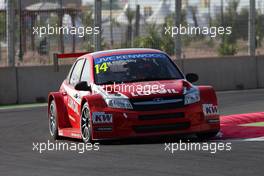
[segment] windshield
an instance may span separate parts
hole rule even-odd
[[[172,62],[165,54],[159,53],[144,53],[140,54],[128,54],[109,56],[94,59],[94,66],[95,84],[105,84],[122,83],[131,82],[148,81],[163,80],[178,79],[182,79],[183,77],[176,66]]]

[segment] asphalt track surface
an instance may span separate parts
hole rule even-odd
[[[264,157],[264,142],[258,142],[232,141],[232,151],[219,151],[213,154],[207,151],[178,151],[173,154],[163,150],[165,147],[164,142],[179,142],[179,139],[170,138],[145,140],[143,139],[102,143],[99,151],[87,151],[81,155],[75,151],[46,151],[40,154],[38,151],[33,151],[33,142],[46,142],[50,139],[49,137],[46,113],[46,107],[35,108],[0,110],[0,128],[1,132],[0,139],[0,175],[7,176],[52,175],[83,175],[114,176],[118,175],[122,176],[149,175],[153,176],[160,175],[178,175],[182,176],[187,175],[201,175],[216,176],[231,175],[229,176],[240,175],[256,176],[264,175],[264,169],[263,165]],[[251,90],[253,91],[231,92],[218,93],[220,108],[222,114],[237,114],[263,111],[264,99],[264,90]],[[79,141],[66,139],[58,142],[77,143]]]

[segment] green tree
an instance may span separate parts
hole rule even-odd
[[[213,22],[214,26],[218,26],[218,27],[222,26],[226,28],[227,27],[232,27],[232,33],[229,35],[224,35],[220,37],[222,37],[222,41],[218,49],[219,56],[220,55],[232,55],[236,54],[237,50],[236,44],[237,40],[239,37],[239,33],[241,29],[241,28],[239,25],[239,16],[238,12],[239,0],[230,0],[223,15],[224,20],[222,23],[221,19],[221,15],[218,15],[214,21]],[[246,15],[245,11],[242,15]]]
[[[262,46],[262,42],[264,37],[264,32],[263,34],[264,28],[264,15],[259,12],[257,12],[256,17],[256,45],[257,47],[261,47]]]
[[[158,49],[164,51],[170,55],[173,55],[175,46],[175,42],[173,37],[171,35],[167,34],[165,34],[165,28],[172,27],[174,24],[174,14],[170,14],[172,15],[167,16],[163,25],[151,24],[147,24],[147,31],[146,29],[147,35],[145,36],[139,37],[135,39],[134,44],[135,47],[147,48],[151,48]],[[187,25],[186,18],[186,13],[183,9],[181,16],[181,24],[183,25]]]
[[[6,26],[5,22],[6,22],[4,13],[1,13],[0,16],[0,41],[4,40],[6,34],[5,31],[6,33],[5,28],[5,24]]]
[[[162,37],[160,35],[160,31],[161,29],[155,24],[148,24],[146,28],[147,33],[148,35],[136,38],[134,42],[134,46],[137,47],[142,48],[146,48],[161,49]]]
[[[82,15],[82,24],[85,26],[93,26],[94,22],[93,17],[93,11],[91,7],[86,7],[88,8],[83,11],[81,17]],[[84,44],[85,50],[90,51],[94,51],[94,46],[92,41],[92,36],[88,35],[85,35],[84,38],[85,46]]]

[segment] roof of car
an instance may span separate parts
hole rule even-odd
[[[97,58],[107,56],[123,54],[127,54],[140,53],[164,53],[161,51],[156,49],[142,48],[131,48],[127,49],[119,49],[109,50],[101,51],[90,53],[90,54],[93,58]]]

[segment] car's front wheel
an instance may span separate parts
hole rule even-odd
[[[92,135],[91,129],[90,112],[88,105],[88,103],[85,103],[82,109],[80,124],[81,136],[84,143],[87,143],[92,141],[91,137]]]
[[[58,133],[57,118],[57,112],[56,105],[54,100],[52,100],[49,106],[48,119],[49,117],[49,128],[50,134],[54,140],[57,140],[58,138]]]

